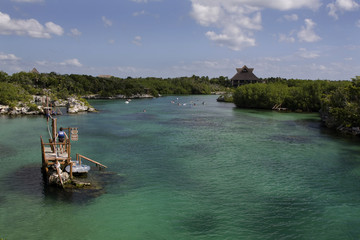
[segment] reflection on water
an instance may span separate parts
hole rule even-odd
[[[121,184],[125,181],[125,177],[113,172],[99,171],[94,167],[85,177],[83,176],[73,177],[80,181],[92,183],[90,187],[82,188],[67,188],[63,189],[57,186],[49,185],[46,182],[44,178],[39,164],[31,164],[20,168],[6,176],[2,181],[6,187],[8,191],[13,191],[28,195],[31,197],[42,198],[53,201],[76,204],[85,204],[90,202],[94,199],[106,193],[106,185],[111,184]]]

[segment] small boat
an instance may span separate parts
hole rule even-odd
[[[125,101],[125,104],[129,104],[129,101]]]
[[[86,173],[90,170],[90,166],[82,164],[78,164],[80,163],[78,161],[74,161],[76,162],[73,162],[72,172],[75,173]],[[70,165],[66,166],[65,170],[68,172],[70,172]]]

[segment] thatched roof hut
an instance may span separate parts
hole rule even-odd
[[[237,73],[231,78],[232,86],[235,87],[246,84],[253,83],[255,83],[264,82],[261,80],[256,76],[255,76],[253,72],[254,68],[249,68],[245,65],[241,68],[237,68],[236,67]]]
[[[30,72],[32,73],[39,74],[38,70],[34,67]]]

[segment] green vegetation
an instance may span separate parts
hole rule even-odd
[[[235,105],[241,108],[250,108],[271,109],[275,106],[287,109],[291,111],[306,112],[321,112],[326,125],[332,128],[338,128],[339,126],[352,127],[360,127],[360,77],[358,76],[351,81],[349,81],[295,80],[293,79],[289,80],[277,78],[266,79],[267,84],[263,84],[259,83],[240,86],[235,91],[233,97]]]
[[[316,112],[320,111],[325,122],[330,127],[337,127],[341,126],[352,127],[360,127],[360,77],[358,76],[350,81],[338,81],[304,80],[276,78],[265,78],[266,85],[261,83],[244,85],[234,89],[229,88],[231,83],[227,77],[212,78],[195,76],[163,79],[154,77],[140,78],[95,77],[87,75],[67,74],[63,75],[52,72],[42,74],[21,72],[10,75],[0,70],[0,104],[15,106],[22,102],[35,109],[35,105],[28,104],[32,95],[42,95],[50,93],[52,99],[64,99],[71,96],[97,95],[101,97],[113,97],[119,95],[126,97],[137,95],[149,94],[155,96],[161,95],[200,94],[208,94],[219,91],[226,92],[221,100],[228,102],[234,102],[237,107],[244,108],[252,108],[271,109],[275,106],[298,112]]]
[[[322,106],[321,110],[322,114],[325,119],[325,122],[328,127],[335,128],[344,127],[349,128],[356,127],[360,127],[360,76],[356,76],[358,77],[353,78],[351,84],[344,84],[337,88],[333,89],[330,93],[325,95],[322,99]]]
[[[129,97],[138,94],[149,94],[156,96],[159,94],[209,94],[214,91],[220,91],[225,89],[224,85],[229,84],[228,78],[223,77],[210,79],[207,77],[202,77],[194,76],[190,77],[170,78],[165,79],[149,77],[150,78],[133,78],[129,77],[125,79],[115,77],[107,78],[73,74],[67,75],[62,75],[55,73],[43,73],[39,74],[22,72],[16,73],[10,76],[3,72],[0,72],[0,83],[5,83],[19,86],[29,94],[44,94],[43,90],[48,88],[53,95],[52,98],[64,99],[71,95],[83,96],[86,95],[96,94],[102,97],[110,97],[118,95],[122,95]]]
[[[11,107],[17,106],[20,101],[25,102],[26,102],[30,101],[31,97],[31,96],[25,89],[18,85],[5,82],[0,82],[0,104],[12,106]]]

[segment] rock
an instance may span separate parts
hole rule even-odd
[[[71,97],[67,99],[68,103],[67,104],[67,109],[68,113],[73,113],[86,112],[94,112],[96,111],[94,108],[90,107],[87,105],[82,101],[73,97]]]
[[[46,102],[46,97],[45,95],[41,96],[33,95],[32,98],[33,96],[33,100],[32,102],[36,103],[40,103],[45,104]]]
[[[61,183],[57,173],[55,172],[54,172],[50,175],[49,180],[49,184],[53,184],[61,186]],[[61,175],[61,177],[63,184],[69,183],[71,181],[70,178],[69,174],[67,172],[63,172],[59,175]]]
[[[9,112],[9,106],[7,105],[0,105],[0,114],[5,114]]]
[[[91,186],[91,183],[83,182],[77,180],[73,180],[72,183],[76,188],[82,188],[86,186]]]
[[[30,101],[33,105],[34,103],[38,104],[37,110],[31,109],[25,103],[19,102],[18,106],[11,108],[7,105],[0,105],[0,114],[17,115],[39,115],[45,113],[45,107],[43,106],[46,101],[46,96],[38,96],[34,95],[32,101]],[[54,101],[49,100],[49,101],[53,107],[68,107],[68,113],[91,112],[96,112],[97,110],[79,99],[74,97],[71,97],[65,100],[62,99]],[[43,105],[39,105],[41,102]]]

